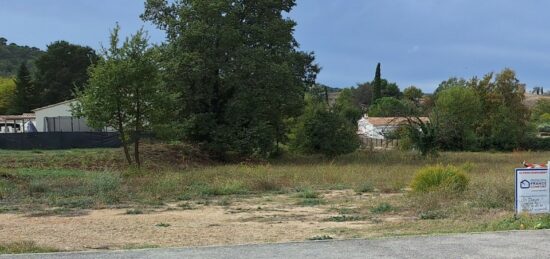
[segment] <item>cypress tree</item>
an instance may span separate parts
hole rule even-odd
[[[381,65],[382,64],[378,63],[376,69],[375,77],[373,83],[373,99],[372,103],[374,104],[376,100],[382,97],[382,88],[381,69]]]
[[[16,85],[15,96],[14,108],[14,112],[18,113],[22,113],[29,112],[35,107],[33,86],[33,82],[31,80],[31,76],[29,71],[25,62],[23,62],[18,69],[17,76],[15,81]]]

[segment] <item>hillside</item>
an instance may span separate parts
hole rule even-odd
[[[541,95],[525,94],[525,99],[523,102],[526,106],[530,108],[534,107],[538,100],[544,99],[546,100],[550,100],[550,96],[545,95]]]
[[[14,76],[17,72],[18,66],[23,62],[27,62],[35,60],[39,55],[43,53],[41,50],[35,47],[24,46],[20,46],[14,43],[8,44],[8,40],[4,38],[0,37],[0,76]],[[32,63],[28,65],[32,68]]]

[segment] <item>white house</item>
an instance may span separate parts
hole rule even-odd
[[[39,108],[33,110],[36,118],[35,121],[36,121],[35,125],[38,132],[82,132],[97,131],[88,126],[85,119],[73,116],[71,110],[71,105],[74,105],[77,101],[73,99]]]
[[[404,125],[408,120],[404,117],[369,117],[365,115],[365,116],[358,121],[358,133],[359,135],[369,139],[375,139],[384,140],[386,135],[399,128],[399,126]],[[426,117],[419,118],[423,121],[427,121],[430,120]]]

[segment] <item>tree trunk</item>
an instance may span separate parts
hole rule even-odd
[[[134,159],[137,165],[138,169],[141,167],[141,163],[139,150],[139,146],[141,130],[141,115],[142,117],[141,110],[141,100],[140,89],[138,85],[136,88],[135,94],[136,102],[136,121],[134,135],[133,137],[134,141]]]
[[[140,157],[139,146],[140,140],[139,136],[137,136],[135,137],[134,148],[134,159],[138,167],[138,170],[141,166],[141,162]]]
[[[118,127],[118,129],[123,147],[126,159],[129,165],[132,165],[132,160],[129,151],[128,147],[128,143],[125,136],[125,133],[121,108],[119,103],[117,106]]]
[[[120,136],[122,143],[126,159],[129,165],[132,165],[132,160],[130,155],[127,141],[125,138],[124,130],[123,127],[122,122],[119,122],[119,130]]]

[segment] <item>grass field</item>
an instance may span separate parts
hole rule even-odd
[[[121,152],[116,150],[20,151],[0,151],[0,213],[23,224],[46,217],[57,217],[62,221],[67,217],[84,217],[92,211],[101,210],[107,216],[111,210],[131,220],[134,215],[147,217],[157,214],[164,222],[150,223],[153,232],[161,228],[176,233],[177,217],[185,215],[187,222],[203,215],[219,215],[219,222],[209,223],[223,228],[234,223],[245,229],[249,224],[252,229],[266,225],[281,224],[304,229],[304,235],[275,232],[272,236],[249,239],[226,238],[226,242],[217,237],[188,245],[220,244],[246,242],[269,242],[329,238],[348,238],[519,229],[550,228],[550,218],[545,216],[530,217],[526,216],[515,217],[513,212],[514,190],[514,170],[523,161],[544,162],[550,158],[550,153],[515,152],[511,153],[441,153],[440,157],[424,159],[413,153],[393,151],[368,153],[359,152],[332,160],[311,156],[287,156],[274,160],[254,163],[199,165],[191,163],[198,159],[174,147],[155,147],[145,152],[146,169],[139,171],[126,168]],[[466,172],[471,182],[463,194],[437,192],[415,194],[410,191],[409,185],[416,171],[424,166],[437,164],[457,166]],[[171,242],[156,242],[152,233],[152,237],[137,244],[122,241],[114,247],[171,246]],[[64,249],[57,243],[37,242],[42,246]],[[79,246],[64,246],[70,249],[85,249],[86,243]],[[21,243],[33,237],[21,233]],[[207,235],[208,229],[194,235]],[[308,221],[311,226],[297,224]],[[187,231],[186,225],[179,230]]]

